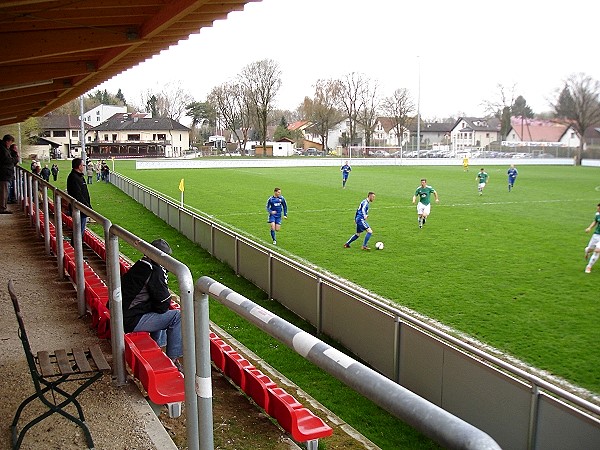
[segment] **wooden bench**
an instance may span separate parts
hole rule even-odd
[[[8,287],[19,326],[19,336],[22,342],[35,390],[35,393],[23,401],[18,408],[11,426],[13,449],[19,449],[27,431],[35,425],[53,414],[57,413],[78,425],[83,430],[88,448],[93,449],[94,445],[90,432],[85,422],[83,410],[76,397],[103,375],[110,372],[111,368],[104,357],[100,347],[96,345],[86,349],[75,348],[71,350],[60,349],[53,352],[39,351],[35,356],[31,349],[25,328],[22,313],[14,289],[14,284],[10,279]],[[20,432],[18,426],[19,420],[24,409],[27,405],[38,398],[48,409],[23,426]],[[64,410],[67,406],[72,404],[76,407],[77,417]],[[71,385],[71,390],[66,389]]]

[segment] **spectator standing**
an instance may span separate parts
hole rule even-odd
[[[8,204],[16,204],[17,202],[15,184],[15,179],[13,174],[12,180],[10,182],[9,187]],[[15,164],[15,166],[19,163],[20,159],[18,152],[18,147],[15,143],[11,144],[9,149],[10,155]]]
[[[74,158],[72,161],[72,169],[67,178],[67,193],[78,201],[91,209],[92,208],[88,189],[84,177],[84,164],[81,158]],[[81,221],[81,230],[82,236],[85,232],[87,218],[86,214],[80,213]]]
[[[46,164],[43,169],[42,168],[40,174],[42,178],[43,179],[48,182],[49,182],[51,172],[50,171],[47,164]]]
[[[51,168],[51,172],[53,177],[53,181],[57,182],[57,176],[59,172],[59,168],[57,164],[54,163]]]
[[[100,161],[98,160],[95,165],[96,176],[96,180],[97,182],[100,181],[102,167]]]
[[[352,169],[350,165],[349,166],[348,161],[345,161],[345,163],[340,169],[342,173],[342,186],[345,190],[345,186],[350,173]]]
[[[431,207],[430,198],[432,193],[434,195],[436,203],[439,203],[439,199],[437,191],[432,187],[427,184],[427,180],[424,178],[420,180],[421,184],[416,190],[414,196],[413,194],[412,203],[415,204],[416,200],[419,199],[417,206],[418,220],[419,228],[422,228],[425,223],[427,218],[430,213]]]
[[[183,348],[181,328],[181,317],[179,309],[169,309],[172,296],[168,288],[168,276],[165,268],[145,255],[133,265],[123,276],[121,282],[123,317],[124,329],[125,333],[147,331],[160,347],[166,347],[166,354],[181,372],[182,368],[179,360],[183,355]],[[150,244],[170,256],[172,251],[168,243],[163,239],[156,239]]]
[[[102,167],[102,179],[106,182],[104,183],[109,183],[110,181],[110,170],[108,164],[105,162]]]
[[[594,229],[594,231],[586,248],[585,249],[585,256],[586,260],[589,259],[588,263],[585,269],[585,273],[591,273],[592,268],[600,256],[600,202],[597,206],[597,210],[595,214],[594,219],[591,224],[584,230],[588,233]]]
[[[92,182],[94,174],[94,170],[93,163],[90,161],[89,161],[86,166],[87,182],[87,184],[92,184]]]
[[[287,204],[285,198],[281,194],[281,189],[277,187],[274,190],[274,194],[267,200],[266,209],[268,213],[268,222],[270,225],[270,233],[273,241],[273,245],[277,245],[276,238],[276,232],[280,230],[282,217],[287,220]]]
[[[0,143],[0,214],[12,214],[12,212],[7,209],[9,190],[10,183],[14,178],[14,167],[19,161],[13,157],[9,149],[14,142],[14,137],[10,134],[5,135]]]
[[[369,204],[375,200],[375,192],[369,192],[366,198],[362,201],[357,209],[355,216],[356,229],[356,233],[352,235],[348,241],[344,244],[344,248],[349,248],[351,243],[360,237],[360,235],[363,231],[367,231],[362,246],[362,250],[371,250],[368,246],[368,242],[372,236],[373,232],[367,221],[368,218]]]

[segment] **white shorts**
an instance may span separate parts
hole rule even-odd
[[[423,215],[427,216],[430,214],[431,204],[425,205],[420,202],[417,205],[417,212],[419,215]]]
[[[479,183],[478,186],[481,190],[482,189],[485,187],[486,183]]]
[[[595,250],[600,251],[600,234],[593,234],[586,248],[586,251],[593,251]]]

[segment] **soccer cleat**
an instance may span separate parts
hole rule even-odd
[[[350,248],[350,245],[347,243],[345,243],[343,247],[346,248]]]
[[[426,221],[426,218],[423,218],[422,220],[422,224],[425,225]]]
[[[367,251],[371,250],[368,246],[364,246],[363,244],[362,249],[362,250],[366,250]]]
[[[277,241],[275,240],[273,240],[273,245],[277,245]]]
[[[592,270],[591,266],[587,265],[589,266],[586,266],[585,271],[585,273],[591,273],[591,269]]]

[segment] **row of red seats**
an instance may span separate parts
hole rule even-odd
[[[142,333],[129,333],[125,335],[125,344],[126,360],[134,377],[140,380],[151,401],[157,404],[167,404],[170,417],[178,417],[181,413],[181,403],[185,397],[183,376],[146,331]],[[91,326],[96,329],[99,337],[103,339],[110,339],[110,310],[108,309],[109,295],[108,287],[88,263],[83,261],[86,305],[91,315]],[[64,267],[71,279],[76,282],[75,252],[70,242],[64,240]],[[104,242],[86,229],[84,236],[84,242],[99,256],[106,259],[106,252]],[[54,225],[50,222],[51,246],[56,255],[56,238]],[[130,268],[130,264],[124,259],[120,258],[120,270],[122,274]],[[72,217],[63,214],[63,225],[72,227]],[[172,300],[171,308],[180,308],[179,304]],[[43,230],[43,214],[41,214],[40,222]]]
[[[295,441],[309,443],[309,448],[317,448],[319,438],[331,436],[333,432],[332,428],[306,408],[282,388],[277,386],[269,377],[256,368],[246,359],[214,333],[210,333],[210,354],[215,366],[227,376],[261,408],[278,422],[284,430],[290,434]]]

